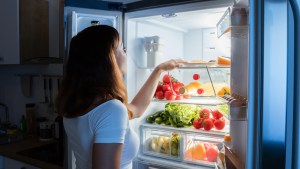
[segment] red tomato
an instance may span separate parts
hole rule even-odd
[[[165,94],[165,98],[168,100],[175,100],[176,97],[175,93],[174,93],[171,91],[166,91]]]
[[[160,99],[164,99],[164,93],[161,91],[157,91],[155,94],[156,98]]]
[[[202,125],[203,119],[201,118],[195,118],[193,122],[193,125],[195,129],[199,129],[203,127]]]
[[[172,83],[173,90],[175,91],[179,91],[180,86],[179,83]]]
[[[200,77],[200,75],[198,74],[194,74],[193,77],[194,80],[198,80]]]
[[[212,111],[208,110],[210,109],[204,108],[202,109],[201,109],[199,114],[200,118],[205,118],[205,119],[210,117],[210,112]]]
[[[212,129],[214,126],[213,121],[212,123],[211,119],[204,119],[203,124],[204,130],[208,131]]]
[[[168,83],[169,84],[171,80],[171,77],[167,74],[163,76],[163,81],[164,83]]]
[[[197,91],[198,94],[200,94],[204,93],[204,90],[201,88],[200,87]]]
[[[176,92],[176,96],[175,100],[182,100],[183,99],[183,95],[181,95],[178,91],[174,91]]]
[[[214,109],[216,110],[213,110],[212,115],[215,119],[219,119],[223,117],[223,114],[221,112],[220,113],[218,109]]]
[[[156,91],[162,91],[163,87],[162,89],[162,85],[158,85],[156,89]]]
[[[172,89],[170,87],[169,84],[164,84],[166,85],[162,85],[162,90],[164,91],[168,91]]]
[[[225,127],[225,123],[224,119],[217,119],[214,121],[214,125],[217,130],[221,130]]]
[[[206,154],[207,160],[211,162],[215,162],[217,161],[217,157],[219,152],[218,147],[214,145],[211,145],[211,146],[207,148]]]

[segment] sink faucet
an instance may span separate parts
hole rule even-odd
[[[9,113],[8,108],[4,103],[0,103],[0,107],[3,107],[5,111],[6,120],[3,124],[1,121],[1,117],[0,119],[0,127],[3,127],[1,125],[4,124],[5,125],[9,125],[10,121],[9,123]]]

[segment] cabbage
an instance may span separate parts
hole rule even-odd
[[[194,119],[198,117],[199,117],[199,112],[201,107],[198,105],[187,104],[183,104],[167,103],[165,106],[165,114],[169,117],[169,121],[173,127],[180,127],[191,126]]]

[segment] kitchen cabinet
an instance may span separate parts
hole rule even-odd
[[[18,161],[5,157],[4,160],[4,168],[7,169],[41,169],[39,168],[34,166]]]
[[[64,50],[63,39],[63,0],[55,0],[51,1],[43,0],[2,0],[0,3],[0,18],[2,22],[0,32],[0,64],[48,63],[62,61]]]

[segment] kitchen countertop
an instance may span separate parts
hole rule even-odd
[[[55,140],[45,141],[41,141],[37,138],[26,138],[24,140],[12,143],[0,145],[0,155],[19,161],[38,167],[44,169],[63,169],[63,166],[56,165],[54,164],[39,160],[35,158],[30,157],[25,155],[21,155],[19,152],[30,149],[38,147],[45,145],[45,146],[50,144],[57,143],[57,141]]]

